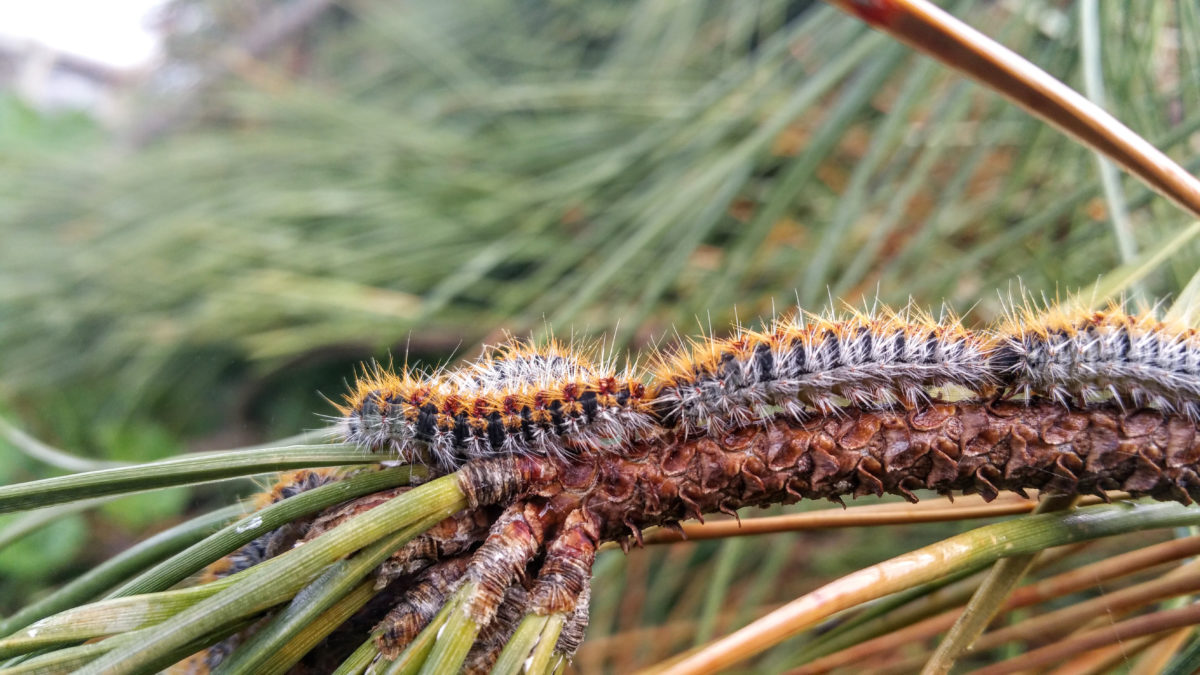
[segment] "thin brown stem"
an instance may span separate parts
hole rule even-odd
[[[914,524],[1000,517],[1031,512],[1039,505],[1037,499],[1027,499],[1014,495],[1001,497],[989,504],[977,496],[954,499],[926,500],[916,504],[908,503],[860,506],[758,518],[745,518],[699,523],[684,523],[677,529],[658,529],[646,533],[644,540],[645,545],[669,544],[680,542],[820,529]],[[1100,503],[1106,500],[1093,496],[1081,498],[1080,506]],[[1122,499],[1121,492],[1107,495],[1109,501]]]
[[[1103,646],[1077,655],[1061,664],[1045,675],[1101,675],[1114,672],[1124,662],[1137,655],[1156,641],[1159,637],[1151,635],[1124,642]]]
[[[1016,590],[1006,603],[1005,610],[1011,610],[1036,604],[1078,592],[1117,579],[1200,553],[1200,537],[1190,537],[1184,539],[1170,540],[1074,569]],[[922,619],[907,626],[820,658],[791,671],[791,675],[810,675],[857,662],[866,657],[925,640],[945,630],[954,622],[960,610],[955,609]]]
[[[1160,638],[1150,645],[1129,670],[1129,675],[1156,675],[1164,671],[1175,656],[1187,643],[1193,632],[1192,627],[1187,627]]]
[[[1200,605],[1192,605],[1185,608],[1161,611],[1120,622],[1072,637],[991,666],[976,670],[974,675],[1001,675],[1023,671],[1052,663],[1095,648],[1156,634],[1200,623]]]
[[[981,637],[975,644],[975,649],[984,650],[1015,640],[1042,640],[1060,638],[1072,629],[1097,616],[1106,616],[1110,613],[1135,609],[1153,602],[1200,590],[1200,564],[1191,563],[1160,578],[1108,593],[1032,619],[998,629]]]
[[[1200,181],[1106,111],[1022,57],[925,0],[826,0],[832,4],[860,18],[897,39],[970,76],[1115,162],[1194,216],[1200,217]]]

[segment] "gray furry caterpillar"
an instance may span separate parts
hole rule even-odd
[[[1042,311],[1027,308],[1015,313],[997,335],[992,359],[998,379],[1013,393],[1043,396],[1065,404],[1073,399],[1081,404],[1109,397],[1131,407],[1151,406],[1195,420],[1200,418],[1200,337],[1196,330],[1180,323],[1161,321],[1150,313],[1130,314],[1115,305],[1103,311],[1058,306]]]
[[[992,340],[985,334],[969,332],[953,315],[940,320],[912,308],[899,312],[886,309],[869,314],[854,312],[842,317],[799,314],[794,318],[776,321],[763,333],[739,329],[731,339],[694,340],[690,349],[659,360],[650,390],[657,409],[669,411],[665,417],[683,427],[685,432],[719,432],[768,418],[773,408],[800,419],[814,412],[830,415],[846,404],[864,408],[901,403],[911,406],[929,399],[929,388],[953,385],[979,395],[997,382],[991,363]]]

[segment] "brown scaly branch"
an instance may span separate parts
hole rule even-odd
[[[376,623],[377,646],[386,659],[401,656],[408,645],[416,643],[440,609],[456,597],[477,631],[473,649],[456,662],[473,670],[489,669],[526,616],[562,616],[565,633],[556,642],[560,658],[572,657],[586,625],[586,603],[595,551],[605,542],[640,543],[644,527],[678,527],[681,520],[807,499],[831,499],[893,493],[916,502],[917,492],[976,493],[989,502],[1003,491],[1081,494],[1120,490],[1131,495],[1188,503],[1200,493],[1200,440],[1195,422],[1155,410],[1124,410],[1112,403],[1079,408],[1037,399],[1025,401],[964,401],[879,410],[843,409],[803,421],[780,417],[717,436],[688,437],[673,432],[615,453],[596,451],[572,457],[540,456],[496,457],[470,461],[456,474],[469,508],[451,516],[402,547],[376,572],[378,599],[393,610],[372,602],[357,621]],[[316,517],[304,540],[311,541],[346,520],[400,497],[410,488],[397,488],[342,504]]]
[[[915,491],[976,492],[990,500],[1004,490],[1020,493],[1034,489],[1057,494],[1086,494],[1121,489],[1133,495],[1189,503],[1200,491],[1196,467],[1200,455],[1195,424],[1151,410],[1123,411],[1111,405],[1069,409],[1048,401],[939,403],[911,410],[862,411],[849,409],[802,424],[780,419],[734,431],[721,438],[672,438],[658,446],[643,443],[621,457],[599,454],[580,457],[568,463],[550,458],[519,458],[518,463],[535,464],[543,479],[525,487],[525,495],[548,500],[551,512],[568,513],[581,508],[599,524],[600,540],[619,540],[628,535],[639,537],[642,528],[745,507],[795,502],[800,499],[831,499],[891,493],[916,501]]]
[[[397,586],[424,589],[433,576],[435,601],[417,609],[408,597],[383,624],[380,646],[391,656],[411,642],[453,590],[469,582],[477,589],[465,606],[483,630],[469,659],[472,668],[486,668],[495,658],[521,615],[566,613],[573,617],[564,655],[572,655],[586,619],[586,591],[596,547],[609,540],[627,544],[640,540],[643,527],[676,526],[680,520],[744,508],[819,498],[832,499],[891,493],[916,501],[918,489],[944,493],[978,493],[989,502],[1002,491],[1074,494],[1122,490],[1132,495],[1187,502],[1200,493],[1200,481],[1195,470],[1200,452],[1195,423],[1153,410],[1125,411],[1112,404],[1072,409],[1046,400],[936,403],[913,409],[847,410],[801,422],[779,418],[716,437],[671,435],[635,446],[621,455],[599,452],[571,458],[509,457],[471,461],[459,477],[475,508],[450,518],[393,556],[391,567],[412,574],[425,565],[437,564],[417,577],[416,586]],[[375,495],[337,514],[335,518],[381,503]],[[508,506],[498,518],[488,505]]]

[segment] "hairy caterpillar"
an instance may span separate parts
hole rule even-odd
[[[305,535],[309,522],[302,520],[264,534],[248,543],[232,553],[210,564],[200,575],[200,582],[207,582],[232,575],[252,567],[289,549]],[[339,480],[339,470],[332,468],[304,469],[282,473],[269,489],[254,495],[248,504],[256,511],[307,491]],[[242,643],[247,635],[240,633],[231,636],[192,656],[174,665],[165,671],[173,675],[199,675],[210,673]]]
[[[1041,395],[1065,404],[1072,399],[1084,403],[1108,396],[1123,404],[1154,407],[1200,420],[1200,336],[1197,331],[1179,323],[1161,321],[1149,313],[1131,315],[1115,304],[1100,312],[1060,305],[1041,312],[1027,307],[1013,313],[1006,325],[998,332],[994,358],[998,377],[1012,392]]]
[[[500,454],[565,454],[620,445],[655,427],[641,381],[627,373],[619,375],[610,363],[593,363],[587,349],[571,350],[555,342],[539,347],[516,341],[487,351],[480,360],[456,371],[424,373],[407,370],[398,375],[376,368],[359,381],[342,408],[346,439],[373,448],[390,448],[406,459],[425,457],[440,467],[451,468],[471,458]]]
[[[996,382],[990,367],[991,344],[987,336],[967,331],[955,316],[938,319],[912,308],[899,312],[886,309],[872,314],[852,312],[842,317],[798,313],[794,319],[778,320],[763,333],[740,329],[729,339],[693,340],[691,349],[659,360],[651,389],[656,408],[669,410],[667,419],[681,424],[686,432],[710,430],[717,433],[768,418],[773,407],[797,419],[812,411],[828,415],[846,402],[858,407],[874,407],[900,402],[911,405],[928,399],[928,388],[954,384],[977,394]]]
[[[561,457],[604,449],[619,453],[633,442],[676,430],[688,435],[724,433],[782,415],[801,420],[814,415],[838,414],[843,408],[876,409],[899,404],[909,408],[932,400],[938,388],[956,388],[977,401],[999,396],[1045,397],[1064,404],[1112,398],[1122,405],[1147,406],[1200,418],[1200,336],[1187,326],[1159,321],[1150,313],[1128,314],[1117,305],[1098,312],[1067,304],[1014,312],[998,327],[970,330],[951,313],[938,317],[911,307],[819,316],[801,312],[756,331],[736,326],[731,338],[694,338],[688,347],[649,357],[654,366],[643,373],[628,369],[619,375],[611,362],[593,363],[589,349],[572,349],[554,341],[542,347],[518,341],[486,351],[479,360],[458,369],[431,373],[371,371],[361,379],[341,410],[345,439],[375,449],[391,449],[408,461],[425,460],[450,470],[470,459],[496,455],[553,455]]]
[[[210,580],[231,575],[253,566],[291,547],[294,542],[304,534],[302,528],[290,527],[268,532],[248,543],[233,553],[209,566],[202,574],[203,579]],[[304,492],[339,480],[338,471],[332,467],[291,471],[281,474],[270,489],[256,494],[250,501],[251,508],[256,511]]]

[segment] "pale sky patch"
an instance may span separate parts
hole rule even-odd
[[[165,0],[112,0],[105,2],[90,0],[38,0],[34,2],[0,2],[0,35],[36,41],[61,51],[120,68],[129,68],[148,65],[157,54],[158,38],[150,29],[150,18],[154,10],[164,4]]]

